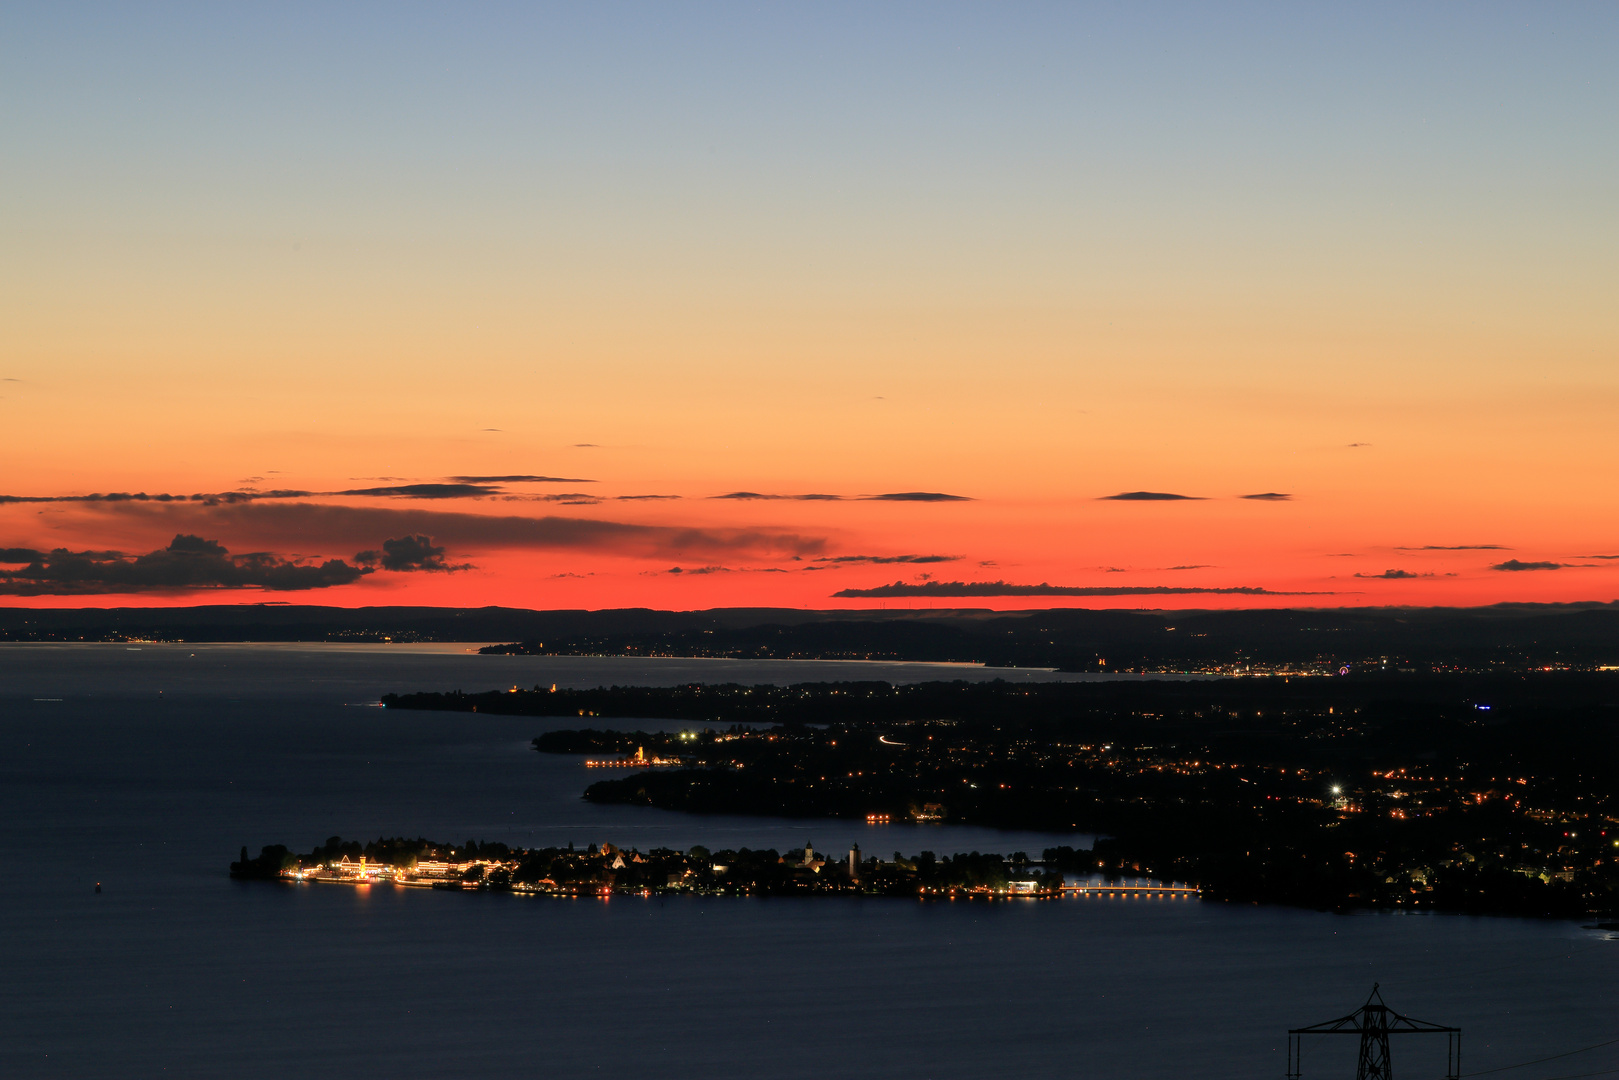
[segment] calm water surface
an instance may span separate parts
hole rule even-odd
[[[970,830],[690,816],[580,802],[588,777],[573,759],[533,754],[527,743],[549,720],[381,711],[370,704],[385,690],[702,681],[788,682],[827,678],[1052,678],[1048,673],[927,665],[481,657],[457,647],[163,646],[0,646],[0,806],[7,870],[0,882],[0,1072],[9,1077],[376,1075],[404,1077],[625,1074],[683,1077],[976,1077],[1007,1070],[1094,1077],[1280,1077],[1284,1029],[1350,1012],[1377,979],[1396,1009],[1466,1029],[1467,1073],[1618,1039],[1619,942],[1571,923],[1427,916],[1344,915],[1159,900],[976,904],[862,900],[615,899],[605,902],[233,883],[222,872],[239,847],[404,833],[524,843],[787,847],[1029,851],[1073,838]],[[1534,1080],[1619,1069],[1618,1046],[1499,1075]],[[1354,1044],[1309,1047],[1307,1077],[1353,1076]],[[1402,1078],[1438,1077],[1444,1056],[1413,1041],[1396,1047]]]

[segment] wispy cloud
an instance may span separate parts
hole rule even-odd
[[[1549,561],[1523,561],[1516,559],[1511,559],[1498,564],[1494,564],[1491,568],[1498,571],[1515,572],[1530,571],[1553,570],[1569,568],[1572,564]]]
[[[903,554],[890,556],[858,555],[849,555],[822,557],[813,560],[818,563],[845,564],[889,564],[900,563],[921,564],[940,563],[960,560],[963,556],[943,555],[925,555]]]
[[[1509,546],[1497,544],[1464,544],[1462,545],[1433,545],[1411,546],[1397,546],[1394,550],[1409,551],[1456,551],[1479,550],[1511,550]]]
[[[589,479],[554,477],[526,474],[510,474],[497,476],[458,476],[443,482],[396,483],[331,491],[292,489],[257,490],[250,485],[262,478],[252,478],[240,489],[232,491],[183,494],[135,492],[117,492],[59,495],[30,495],[0,494],[0,504],[105,503],[197,503],[212,505],[235,503],[301,500],[315,498],[340,498],[426,500],[432,501],[508,497],[501,483],[596,483]],[[561,496],[517,496],[565,502],[580,502],[598,497],[582,493],[568,493]]]
[[[457,476],[448,478],[455,482],[465,484],[534,483],[595,483],[595,480],[580,478],[570,478],[528,474]]]
[[[1402,579],[1411,579],[1436,576],[1432,573],[1419,573],[1398,569],[1388,569],[1381,573],[1355,573],[1354,577],[1359,578],[1397,580]]]
[[[798,494],[778,494],[747,491],[734,491],[709,497],[713,499],[743,501],[876,501],[899,502],[950,502],[973,501],[970,497],[934,492],[917,491],[888,493],[875,495],[854,496],[820,493]]]
[[[504,501],[519,502],[545,502],[566,505],[597,505],[603,502],[602,498],[588,493],[572,492],[566,493],[508,495],[500,496]]]
[[[129,493],[125,492],[97,493],[81,495],[50,496],[0,495],[0,504],[107,503],[198,503],[209,505],[280,499],[296,499],[313,497],[319,493],[296,490],[275,490],[270,492],[242,491],[181,495],[162,493],[148,494],[144,492]]]
[[[1268,501],[1291,501],[1293,497],[1290,493],[1267,492],[1243,495],[1239,497],[1247,500]]]
[[[1184,495],[1173,493],[1146,491],[1132,491],[1098,497],[1102,501],[1203,501],[1202,497]]]
[[[493,485],[471,482],[449,483],[419,483],[347,490],[325,493],[330,496],[430,499],[434,500],[483,497],[501,494],[502,489]]]
[[[101,503],[198,503],[210,505],[339,497],[438,500],[493,497],[503,494],[503,489],[493,484],[457,481],[452,483],[413,483],[329,491],[314,491],[295,489],[277,489],[266,491],[247,489],[224,492],[183,494],[135,492],[119,492],[42,496],[0,494],[0,504]]]

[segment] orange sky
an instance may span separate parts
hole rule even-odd
[[[1609,134],[1619,80],[1601,45],[1617,27],[1604,8],[1490,10],[1459,27],[1430,12],[1256,10],[1227,17],[1033,6],[871,14],[859,8],[611,19],[489,6],[473,17],[413,14],[378,27],[351,15],[97,12],[75,23],[45,11],[13,13],[0,40],[0,119],[14,152],[0,207],[0,497],[56,500],[102,492],[312,494],[214,502],[0,501],[1,604],[172,604],[272,598],[311,603],[693,608],[730,605],[1149,606],[1461,604],[1618,598],[1619,308],[1615,304],[1619,163]],[[833,598],[835,591],[924,582],[1266,591],[1118,595]],[[495,481],[451,499],[328,493],[521,474],[571,482]],[[441,551],[390,570],[382,543],[418,535]],[[181,533],[224,546],[152,560]],[[963,496],[946,502],[869,499],[908,491]],[[839,499],[715,499],[736,491]],[[285,569],[343,560],[326,579]],[[1197,499],[1106,500],[1138,490]]]

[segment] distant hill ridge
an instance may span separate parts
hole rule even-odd
[[[1147,665],[1382,661],[1436,665],[1619,665],[1619,603],[1506,604],[1477,608],[1387,608],[1140,611],[1067,608],[1009,612],[974,609],[860,611],[742,608],[678,611],[631,609],[540,611],[514,608],[336,607],[270,604],[160,608],[0,609],[0,641],[112,641],[140,638],[202,642],[288,641],[507,642],[488,651],[536,654],[658,655],[959,661],[1090,670],[1126,670]]]

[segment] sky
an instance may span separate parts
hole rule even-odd
[[[75,606],[260,602],[618,607],[1227,607],[1609,601],[1619,598],[1619,89],[1619,8],[1611,4],[1074,4],[9,4],[0,16],[0,605]]]

